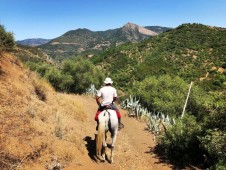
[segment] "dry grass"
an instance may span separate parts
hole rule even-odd
[[[0,142],[0,169],[25,169],[32,166],[38,165],[45,169],[48,167],[46,164],[50,165],[54,156],[63,167],[83,153],[82,149],[78,149],[82,144],[82,140],[78,132],[78,128],[87,117],[82,104],[78,97],[78,96],[56,93],[49,83],[44,80],[39,78],[36,74],[24,69],[21,63],[12,55],[4,53],[0,59],[0,66],[1,70],[0,79]]]

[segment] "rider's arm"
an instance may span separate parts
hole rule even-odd
[[[117,93],[115,88],[114,87],[113,95],[113,99],[112,103],[116,101],[118,98],[117,97]]]
[[[99,107],[101,105],[100,98],[99,96],[96,96],[96,101]]]
[[[117,97],[113,97],[113,102],[115,102],[118,98]]]

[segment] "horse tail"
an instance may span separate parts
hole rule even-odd
[[[101,153],[102,147],[104,142],[105,144],[105,120],[99,120],[100,124],[99,122],[98,131],[96,143],[96,153],[97,155],[101,155]]]

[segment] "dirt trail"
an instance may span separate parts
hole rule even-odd
[[[137,121],[136,119],[130,118],[126,116],[126,110],[120,110],[123,116],[122,121],[125,126],[118,134],[115,149],[114,163],[112,165],[107,161],[103,163],[97,162],[95,158],[95,150],[94,131],[96,124],[94,120],[94,114],[97,107],[95,100],[90,97],[87,101],[87,97],[81,96],[81,101],[87,106],[86,111],[88,115],[87,121],[83,123],[84,131],[84,145],[87,149],[84,149],[84,154],[82,154],[77,162],[72,163],[63,169],[67,170],[80,169],[99,169],[97,170],[104,169],[132,169],[165,170],[172,169],[169,165],[162,163],[156,158],[154,154],[150,153],[150,150],[155,144],[153,140],[153,136],[149,132],[145,131],[145,127],[146,127],[145,123]],[[108,147],[107,152],[107,156],[111,155],[110,154],[110,150]],[[108,143],[111,144],[110,137],[108,138]]]

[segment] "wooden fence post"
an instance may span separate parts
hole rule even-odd
[[[187,104],[190,93],[190,92],[193,82],[191,81],[189,89],[185,103],[181,117],[181,119],[184,115]]]

